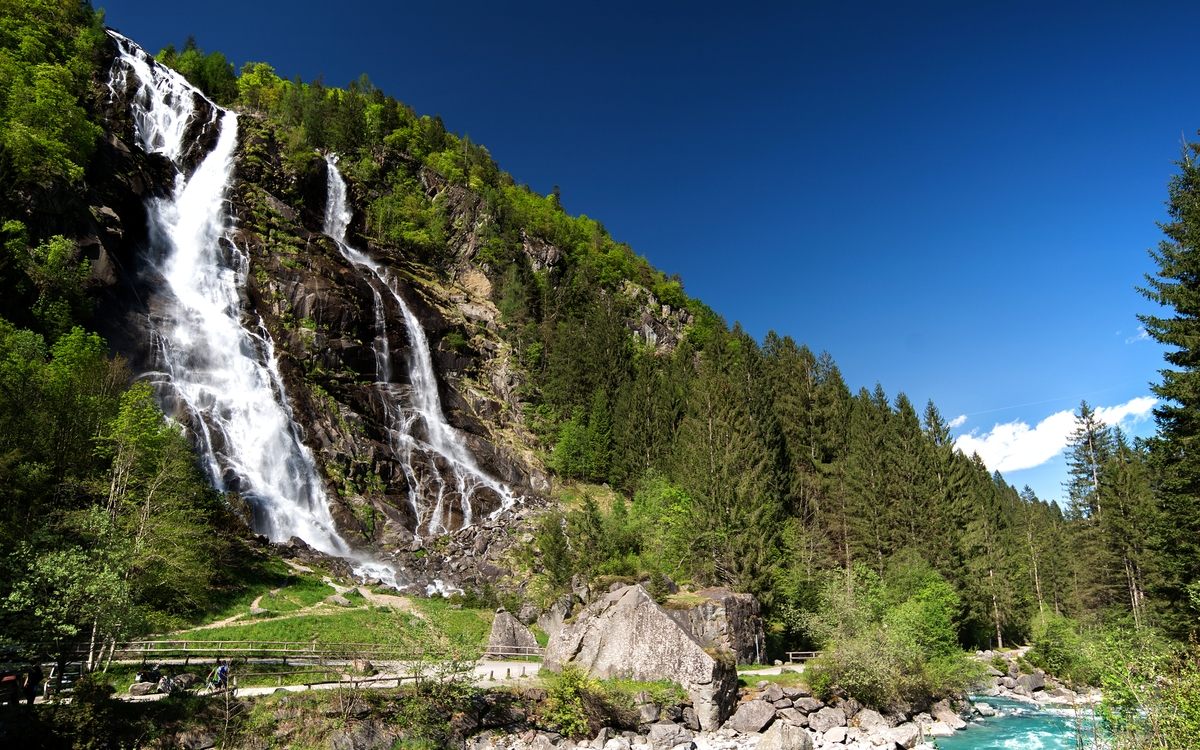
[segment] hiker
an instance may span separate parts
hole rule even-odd
[[[40,684],[44,678],[44,674],[40,662],[35,659],[27,675],[24,686],[24,690],[27,700],[27,705],[31,707],[34,703],[36,694]]]
[[[218,690],[225,690],[228,686],[229,667],[222,661],[218,660],[217,665],[209,674],[207,682],[212,683],[215,677],[215,683]]]

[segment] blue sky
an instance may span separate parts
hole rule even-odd
[[[1200,129],[1200,56],[1193,38],[1200,16],[1198,3],[854,3],[569,3],[225,2],[168,4],[107,1],[108,22],[152,51],[193,34],[205,51],[221,51],[234,62],[267,61],[283,75],[341,85],[365,72],[383,90],[488,147],[501,167],[543,194],[559,183],[567,211],[592,216],[662,270],[682,274],[687,291],[760,338],[771,328],[833,355],[852,390],[880,382],[891,397],[902,391],[920,408],[931,397],[967,446],[1018,487],[1028,483],[1043,499],[1059,499],[1065,468],[1060,449],[1082,398],[1137,435],[1152,435],[1149,382],[1157,379],[1163,349],[1141,336],[1135,314],[1156,312],[1133,288],[1153,267],[1146,251],[1158,243],[1166,188],[1182,140]]]

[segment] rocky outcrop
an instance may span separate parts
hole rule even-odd
[[[733,593],[729,588],[718,587],[701,590],[690,596],[701,597],[705,600],[684,610],[675,608],[677,600],[672,600],[668,612],[673,619],[693,634],[703,647],[722,649],[733,654],[738,664],[757,663],[761,661],[765,638],[759,604],[753,595]]]
[[[534,653],[539,646],[533,634],[521,621],[500,607],[493,620],[488,641],[487,651],[482,658],[499,658],[506,655],[511,656],[515,653]]]
[[[688,694],[702,729],[716,729],[730,715],[736,694],[736,672],[731,662],[713,657],[637,584],[602,596],[578,614],[574,624],[563,628],[549,640],[543,667],[557,672],[569,664],[577,664],[593,676],[602,678],[619,677],[638,680],[670,679],[680,684]]]

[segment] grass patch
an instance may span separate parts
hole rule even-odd
[[[549,635],[535,624],[529,628],[535,637],[539,646],[544,648],[548,645]]]
[[[288,585],[290,569],[283,561],[273,557],[252,559],[246,564],[230,570],[230,583],[213,594],[214,607],[192,622],[192,626],[200,626],[247,613],[255,599],[275,589]]]
[[[624,693],[631,697],[644,690],[650,694],[651,702],[660,707],[676,704],[687,699],[687,695],[681,686],[668,680],[646,681],[639,681],[614,678],[600,681],[608,690]]]
[[[778,684],[782,687],[808,686],[809,684],[803,674],[786,672],[779,675],[739,675],[738,682],[738,687],[752,687],[758,683],[765,681],[771,683]]]
[[[680,593],[668,596],[667,600],[663,606],[666,609],[681,610],[688,610],[700,605],[711,600],[705,597],[698,596],[693,593]]]
[[[401,643],[411,632],[409,618],[372,608],[300,617],[248,621],[244,624],[194,631],[187,634],[189,641],[267,641],[341,643]]]

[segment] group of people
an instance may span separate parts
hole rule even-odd
[[[19,706],[21,693],[25,696],[28,705],[32,706],[41,683],[44,679],[44,673],[39,662],[35,659],[29,668],[20,670],[5,671],[0,677],[0,695],[4,696],[10,706]]]

